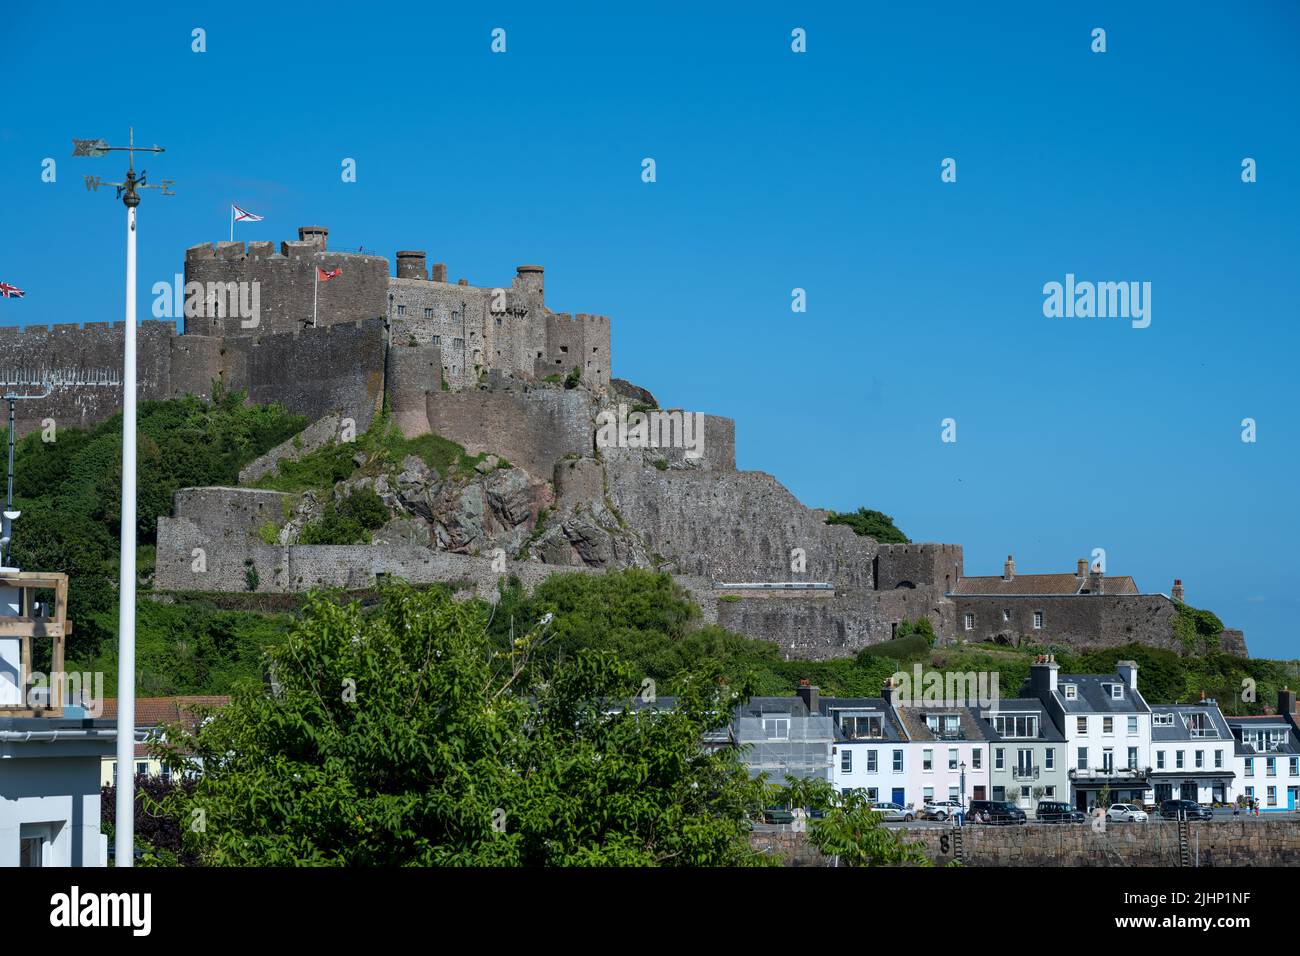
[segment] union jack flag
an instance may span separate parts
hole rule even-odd
[[[25,291],[5,282],[0,282],[0,297],[14,297],[21,298],[25,296]]]

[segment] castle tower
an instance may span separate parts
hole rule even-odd
[[[299,241],[304,242],[311,242],[317,245],[322,252],[327,251],[328,228],[321,226],[304,226],[298,228]]]
[[[411,279],[428,280],[426,265],[426,255],[425,251],[405,250],[396,251],[397,266],[397,279]]]

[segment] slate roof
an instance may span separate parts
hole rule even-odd
[[[1236,753],[1241,756],[1264,757],[1282,755],[1290,756],[1300,754],[1300,741],[1284,714],[1273,715],[1237,716],[1226,716],[1225,721],[1232,730],[1236,741]],[[1287,729],[1286,742],[1278,749],[1270,751],[1261,751],[1245,745],[1242,741],[1240,730],[1247,729]]]
[[[1118,673],[1109,675],[1059,675],[1055,696],[1065,714],[1079,715],[1090,714],[1125,714],[1146,713],[1151,710],[1140,692],[1129,687],[1126,681]],[[1121,699],[1115,700],[1103,686],[1117,683],[1124,685],[1124,692]],[[1077,688],[1077,697],[1071,700],[1066,698],[1064,688],[1065,684],[1074,684]]]
[[[1216,703],[1200,704],[1152,705],[1152,742],[1170,741],[1195,743],[1211,742],[1217,739],[1227,742],[1233,742],[1233,734]],[[1192,737],[1185,718],[1194,713],[1200,713],[1206,715],[1213,729],[1218,732],[1219,737]],[[1155,723],[1154,715],[1171,713],[1175,716],[1173,726],[1160,726]]]
[[[1023,741],[1036,740],[1050,742],[1063,742],[1065,738],[1049,714],[1044,704],[1038,698],[1015,698],[1013,699],[1000,699],[994,708],[976,708],[976,714],[986,739],[991,740]],[[1038,715],[1038,738],[1003,736],[997,732],[991,718],[999,714],[1022,713],[1028,712]]]
[[[913,741],[922,741],[951,742],[955,740],[981,741],[987,739],[982,724],[971,707],[947,707],[935,705],[933,706],[897,706],[895,710],[909,739]],[[930,730],[926,722],[926,716],[931,714],[938,715],[957,715],[963,736],[959,738],[952,738],[936,735]]]
[[[1088,578],[1069,573],[1017,574],[1009,581],[1000,576],[986,576],[962,577],[957,580],[953,593],[960,595],[991,595],[1014,596],[1065,595],[1079,594],[1087,586]],[[1103,578],[1103,590],[1105,594],[1136,594],[1140,593],[1135,581],[1130,575]]]
[[[836,741],[849,743],[874,743],[905,742],[907,738],[899,725],[895,710],[881,698],[850,697],[824,697],[819,700],[819,712],[824,716],[832,718],[835,726]],[[836,717],[846,711],[862,711],[879,712],[882,716],[882,736],[878,738],[858,738],[850,739],[845,736]]]

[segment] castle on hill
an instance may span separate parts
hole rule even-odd
[[[613,377],[609,321],[605,316],[551,312],[545,303],[543,267],[519,265],[509,283],[495,287],[448,281],[446,267],[413,250],[397,251],[395,275],[385,256],[329,249],[326,228],[309,225],[293,241],[201,244],[186,250],[184,331],[167,321],[142,322],[137,340],[140,399],[211,395],[215,387],[247,391],[250,401],[281,404],[311,422],[307,430],[246,468],[240,487],[182,489],[159,526],[155,585],[162,590],[299,591],[318,586],[365,588],[387,573],[417,582],[452,582],[492,597],[504,572],[531,585],[553,573],[642,566],[670,572],[701,606],[705,619],[747,636],[775,641],[787,657],[833,658],[891,639],[902,622],[928,618],[942,643],[988,640],[1011,645],[1103,647],[1140,643],[1187,652],[1176,626],[1183,592],[1141,593],[1131,577],[1109,577],[1081,561],[1074,573],[1017,575],[1010,557],[1001,576],[966,577],[961,545],[933,543],[881,545],[805,506],[772,476],[735,467],[735,423],[726,417],[665,411],[657,426],[697,422],[698,447],[623,442],[601,445],[598,426],[614,408],[659,409],[650,391]],[[366,428],[385,408],[406,437],[435,433],[498,463],[455,481],[409,458],[399,474],[360,477],[335,487],[336,498],[364,484],[378,493],[392,517],[368,545],[309,545],[297,539],[323,502],[249,486],[287,459]],[[104,386],[101,371],[121,366],[122,326],[92,323],[0,330],[0,368],[27,370],[53,383],[48,398],[20,403],[19,434],[53,417],[60,427],[89,427],[120,408],[120,384]],[[1245,655],[1244,636],[1228,629],[1217,638],[1222,649]]]

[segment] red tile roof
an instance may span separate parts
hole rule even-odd
[[[1080,589],[1087,586],[1087,579],[1070,573],[1048,574],[1017,574],[1010,581],[1001,576],[959,577],[953,592],[960,595],[1070,595],[1080,593]],[[1132,576],[1103,577],[1103,594],[1136,594],[1140,593]]]
[[[183,722],[192,729],[196,718],[195,708],[220,708],[230,704],[230,696],[174,696],[170,697],[140,698],[135,699],[135,723],[137,727],[153,727],[171,723]],[[102,718],[115,719],[117,715],[117,698],[105,698]]]

